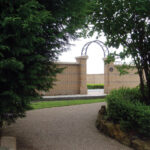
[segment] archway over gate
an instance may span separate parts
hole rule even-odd
[[[83,47],[81,52],[81,56],[87,56],[88,54],[89,58],[87,62],[87,84],[104,84],[104,63],[102,59],[104,59],[109,55],[109,51],[107,47],[102,41],[98,40],[94,40],[94,41],[87,42]],[[104,93],[104,91],[102,90],[97,90],[97,94]],[[91,52],[91,44],[93,49]],[[91,95],[91,91],[93,90],[88,90],[90,93]],[[93,48],[94,43],[95,45]],[[98,51],[101,50],[100,52]],[[89,48],[89,52],[88,50]]]
[[[81,56],[86,56],[87,55],[87,51],[89,47],[92,43],[94,43],[98,44],[103,52],[104,56],[105,59],[108,55],[109,53],[109,51],[107,47],[102,41],[98,40],[94,40],[94,41],[87,42],[83,47],[81,52]]]

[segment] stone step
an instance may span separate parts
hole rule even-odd
[[[102,94],[104,95],[66,95],[52,96],[43,96],[43,99],[40,101],[50,101],[65,100],[77,100],[86,99],[84,100],[89,99],[102,99],[106,97],[106,94]]]

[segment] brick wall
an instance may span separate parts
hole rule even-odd
[[[104,79],[105,77],[104,82],[104,91],[105,93],[109,93],[112,89],[117,89],[121,87],[128,87],[132,88],[138,86],[140,82],[138,74],[134,74],[137,72],[136,68],[135,68],[128,70],[129,74],[123,75],[120,76],[120,74],[116,68],[117,65],[114,65],[114,63],[109,63],[111,64],[106,64],[105,66],[104,75],[105,73]]]
[[[87,74],[87,83],[90,84],[104,84],[104,74]]]
[[[136,73],[135,75],[136,69],[136,68],[129,70],[129,74],[124,75],[120,76],[120,74],[117,70],[114,64],[115,63],[105,64],[104,69],[104,75],[87,75],[86,72],[86,61],[88,57],[86,56],[76,57],[76,63],[67,63],[63,62],[57,63],[59,67],[64,68],[65,68],[62,73],[57,75],[57,82],[56,80],[54,87],[53,85],[53,89],[51,89],[47,92],[39,92],[43,95],[49,96],[56,95],[63,95],[82,94],[87,94],[87,89],[86,84],[89,83],[93,84],[100,83],[103,81],[104,85],[104,91],[106,94],[110,92],[112,89],[116,89],[122,87],[137,87],[135,86],[139,85],[139,77]]]
[[[65,68],[62,73],[58,74],[56,78],[58,80],[55,83],[55,84],[52,89],[51,89],[47,92],[42,92],[42,94],[46,96],[59,95],[66,95],[81,94],[85,94],[87,93],[86,80],[86,64],[87,56],[76,57],[77,62],[76,63],[72,63],[66,62],[68,63],[62,62],[57,63],[58,67],[63,68]]]

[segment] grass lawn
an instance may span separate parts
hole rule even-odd
[[[69,106],[74,105],[87,104],[96,103],[103,102],[106,100],[104,99],[91,99],[89,100],[71,100],[57,101],[49,101],[37,102],[31,103],[31,109],[40,109],[47,108],[56,107]]]

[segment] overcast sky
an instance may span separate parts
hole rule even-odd
[[[100,74],[104,73],[104,62],[103,60],[104,56],[103,52],[101,48],[98,44],[94,43],[92,43],[89,47],[87,53],[88,57],[87,64],[87,74]],[[59,57],[59,61],[64,62],[73,62],[77,61],[74,59],[79,56],[81,56],[81,51],[83,47],[86,43],[91,41],[96,40],[96,36],[93,36],[93,37],[85,39],[83,38],[81,38],[75,41],[71,41],[70,43],[75,45],[74,46],[70,46],[70,48],[67,52],[63,52],[61,56]],[[104,42],[106,40],[104,36],[101,36],[101,37],[97,39]],[[109,51],[113,51],[115,49],[109,48]]]

